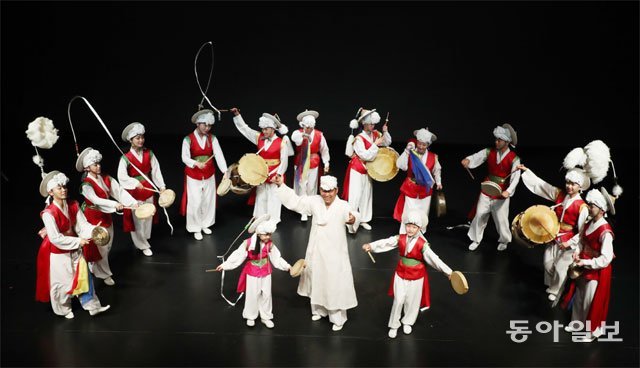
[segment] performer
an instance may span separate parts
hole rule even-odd
[[[83,176],[80,191],[85,200],[81,207],[83,213],[90,224],[103,226],[108,231],[110,239],[106,245],[97,247],[102,259],[90,263],[91,272],[98,278],[102,279],[106,285],[113,286],[115,283],[108,258],[113,242],[114,233],[111,213],[122,210],[124,206],[137,208],[137,202],[127,191],[122,188],[115,179],[108,175],[103,175],[101,169],[102,156],[99,151],[88,147],[77,157],[76,168],[79,172],[86,172]],[[113,197],[115,201],[108,198]]]
[[[310,297],[312,320],[316,321],[327,316],[333,325],[332,330],[337,331],[341,330],[347,320],[347,310],[357,306],[357,302],[348,250],[348,246],[345,227],[347,223],[350,232],[355,232],[359,224],[359,213],[353,211],[347,202],[336,198],[338,190],[336,177],[326,175],[321,177],[320,184],[320,195],[308,196],[299,196],[290,188],[283,184],[282,176],[277,176],[271,180],[278,186],[276,193],[285,207],[299,213],[310,213],[313,217],[309,240],[305,257],[306,267],[302,272],[297,292],[300,296]]]
[[[282,124],[277,116],[265,113],[259,118],[259,125],[261,132],[251,129],[244,121],[237,108],[232,108],[231,111],[234,115],[233,121],[236,127],[241,134],[251,142],[256,145],[260,156],[264,158],[268,166],[269,176],[265,182],[256,187],[255,196],[250,198],[249,204],[254,204],[254,209],[253,216],[256,218],[263,214],[269,214],[271,219],[278,223],[280,222],[281,212],[281,202],[275,194],[276,185],[271,183],[270,179],[277,175],[284,175],[288,166],[288,156],[293,156],[293,148],[289,139],[286,135],[288,128]],[[283,135],[281,138],[276,135],[276,130]]]
[[[560,230],[554,241],[546,245],[544,254],[543,263],[545,271],[544,280],[547,290],[549,300],[554,301],[567,276],[567,271],[573,260],[573,253],[578,249],[579,235],[589,214],[587,206],[580,196],[581,191],[588,189],[590,180],[582,170],[574,168],[568,171],[565,176],[565,189],[554,187],[538,177],[524,165],[520,164],[517,168],[522,171],[521,177],[524,184],[531,192],[556,204],[553,208],[560,222]]]
[[[433,251],[427,241],[420,233],[420,229],[427,225],[428,219],[422,210],[413,210],[405,214],[403,222],[406,229],[405,233],[368,243],[363,245],[363,251],[377,253],[389,251],[398,248],[400,253],[400,257],[389,292],[394,298],[388,325],[390,329],[387,335],[391,338],[396,338],[398,328],[402,325],[404,334],[410,334],[417,318],[421,307],[426,308],[430,307],[429,281],[425,262],[433,268],[446,274],[450,280],[452,271]],[[402,310],[404,310],[404,318],[400,319]]]
[[[400,188],[400,194],[396,203],[393,215],[395,219],[401,223],[399,233],[404,234],[406,230],[404,224],[402,223],[403,213],[407,213],[412,210],[418,210],[424,212],[428,218],[431,203],[432,187],[428,187],[418,184],[414,175],[414,169],[412,161],[410,158],[410,151],[415,150],[424,168],[426,168],[433,184],[438,190],[442,190],[441,167],[438,159],[438,155],[427,149],[437,139],[436,135],[429,131],[427,127],[413,132],[417,139],[410,139],[404,152],[401,154],[396,163],[397,167],[402,170],[407,172],[407,176]],[[422,232],[426,231],[427,222],[425,223]]]
[[[195,113],[190,120],[196,125],[196,129],[184,138],[182,145],[182,160],[185,165],[184,191],[182,198],[180,211],[182,215],[186,217],[186,231],[193,233],[196,240],[203,240],[202,234],[212,234],[210,227],[215,224],[217,199],[216,191],[215,167],[210,156],[214,157],[219,168],[223,173],[227,173],[227,164],[218,140],[210,131],[216,120],[212,110],[204,109]]]
[[[83,255],[83,248],[91,243],[90,234],[94,226],[88,223],[77,202],[68,200],[67,196],[68,192],[66,185],[69,180],[66,175],[58,171],[52,171],[44,176],[40,185],[40,194],[47,199],[48,204],[40,214],[46,230],[41,232],[43,239],[38,253],[37,264],[36,300],[40,302],[50,302],[54,313],[69,319],[74,318],[71,305],[73,295],[78,297],[83,309],[87,310],[93,316],[109,309],[110,305],[102,306],[95,292],[92,278]]]
[[[139,170],[152,180],[162,193],[166,188],[165,183],[160,169],[160,165],[153,151],[145,147],[145,128],[143,124],[135,122],[126,126],[121,135],[122,140],[130,143],[131,148],[120,160],[118,168],[118,179],[121,184],[136,200],[148,203],[154,203],[153,191],[144,188],[153,189],[152,185],[140,175]],[[153,252],[148,241],[151,237],[152,219],[140,220],[134,216],[131,210],[125,208],[123,220],[124,232],[131,232],[131,238],[136,248],[141,250],[145,256],[151,256]],[[152,222],[157,224],[157,211]],[[138,167],[137,171],[133,166]]]
[[[612,269],[611,262],[615,257],[613,249],[614,232],[612,228],[605,218],[607,212],[615,214],[614,202],[615,198],[609,195],[605,188],[600,190],[592,189],[586,194],[586,200],[591,218],[586,224],[581,232],[581,250],[574,253],[574,261],[578,267],[582,267],[584,271],[576,280],[571,282],[568,293],[566,294],[562,305],[566,308],[573,296],[571,321],[578,321],[585,325],[590,334],[579,338],[581,342],[591,342],[603,334],[602,324],[606,321],[609,305]],[[569,325],[564,328],[568,332],[574,332],[580,330],[574,326]]]
[[[242,315],[247,320],[246,325],[252,328],[255,324],[255,319],[259,316],[263,324],[268,328],[273,328],[272,297],[271,265],[283,271],[288,271],[291,266],[281,257],[281,253],[270,238],[277,228],[276,221],[270,220],[260,222],[256,220],[249,231],[255,230],[255,234],[241,243],[237,250],[232,253],[226,261],[217,267],[215,271],[231,270],[236,268],[247,259],[238,282],[237,293],[246,293],[245,304]]]
[[[292,132],[291,139],[295,144],[296,155],[294,159],[294,189],[297,195],[301,196],[304,195],[310,196],[318,193],[319,167],[321,157],[324,167],[324,174],[328,173],[330,168],[329,164],[330,158],[329,149],[323,133],[319,130],[315,129],[316,120],[319,116],[318,112],[311,110],[306,110],[296,116],[301,128]],[[307,221],[309,213],[301,215],[301,221]]]
[[[362,131],[353,140],[353,144],[347,143],[347,153],[351,158],[345,176],[343,194],[342,198],[348,202],[354,211],[358,211],[361,215],[361,226],[367,230],[372,230],[369,222],[372,218],[373,189],[372,181],[367,172],[365,162],[374,161],[377,155],[379,146],[389,146],[392,142],[388,129],[387,123],[383,124],[382,133],[374,129],[375,124],[380,123],[380,115],[374,110],[368,110],[361,108],[358,112],[356,119],[352,120],[350,126],[357,126],[357,124],[362,123]]]
[[[475,168],[487,160],[488,176],[484,179],[498,184],[503,192],[498,196],[491,196],[481,191],[476,206],[476,211],[468,232],[468,236],[472,242],[469,247],[471,251],[475,250],[482,240],[484,231],[491,213],[499,235],[498,251],[504,251],[512,238],[508,217],[510,198],[515,194],[515,190],[520,178],[520,172],[515,169],[520,162],[519,158],[514,151],[510,150],[509,145],[517,146],[517,136],[515,131],[508,123],[497,127],[492,131],[495,138],[495,147],[484,149],[462,160],[462,166],[466,168]]]

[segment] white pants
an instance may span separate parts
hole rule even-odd
[[[417,280],[406,280],[399,277],[396,272],[394,276],[394,298],[388,324],[388,328],[397,329],[401,326],[401,312],[404,311],[404,316],[402,319],[402,325],[408,325],[412,326],[415,322],[419,314],[424,278],[421,278]]]
[[[421,199],[405,196],[405,201],[403,209],[403,215],[408,213],[409,211],[416,210],[421,211],[426,213],[428,219],[430,208],[431,200],[432,196],[428,196]],[[399,234],[403,234],[407,233],[406,232],[405,225],[401,222]],[[425,233],[427,226],[421,228],[421,232]]]
[[[108,257],[112,247],[114,234],[113,224],[107,228],[110,238],[109,242],[103,246],[97,246],[99,252],[102,257],[100,261],[89,263],[90,270],[96,277],[101,279],[105,279],[112,276],[112,272],[110,268]]]
[[[544,279],[545,285],[549,286],[550,292],[555,295],[561,292],[560,288],[566,279],[569,266],[573,263],[573,256],[574,250],[572,249],[563,250],[554,242],[546,245],[543,257],[543,263],[545,271]]]
[[[340,326],[344,325],[347,320],[347,310],[342,309],[338,310],[328,310],[324,307],[320,305],[315,304],[311,304],[311,311],[313,315],[318,315],[324,317],[329,316],[329,321],[335,325]]]
[[[468,236],[473,242],[480,243],[482,240],[484,231],[487,225],[489,218],[489,214],[491,214],[495,224],[499,237],[499,243],[507,244],[511,242],[512,236],[508,219],[510,198],[499,200],[501,199],[494,200],[483,194],[480,194],[478,202],[475,216],[472,221],[468,232]]]
[[[253,216],[256,217],[267,213],[270,215],[270,219],[279,223],[281,219],[281,210],[282,204],[275,192],[277,185],[269,183],[263,183],[256,187],[256,196]]]
[[[52,308],[55,314],[63,316],[72,311],[71,304],[73,296],[66,293],[71,290],[75,273],[80,257],[80,251],[72,251],[71,253],[57,254],[51,252],[50,259],[50,299]],[[101,307],[100,302],[94,291],[92,299],[82,305],[83,309],[88,310],[96,309]]]
[[[572,315],[571,317],[572,321],[579,321],[583,323],[587,321],[589,312],[598,284],[598,280],[588,280],[583,277],[581,277],[576,280],[576,286],[572,308]],[[592,334],[598,337],[603,334],[602,330],[598,327]]]
[[[204,180],[199,180],[188,177],[186,178],[187,192],[186,226],[187,232],[196,233],[201,232],[203,228],[207,228],[215,224],[216,208],[216,185],[215,174],[209,178]]]
[[[264,277],[254,277],[247,274],[246,279],[245,304],[242,314],[244,319],[255,320],[259,315],[262,320],[269,320],[273,319],[272,308],[271,279],[271,274]]]
[[[312,196],[318,194],[318,175],[319,167],[315,167],[317,168],[309,169],[308,175],[306,183],[302,183],[302,186],[298,185],[297,176],[294,175],[294,185],[293,189],[298,196]],[[294,166],[294,173],[297,172],[297,166]],[[309,212],[307,215],[311,215]]]
[[[134,212],[133,214],[132,212],[133,222],[136,230],[131,232],[131,237],[134,244],[136,248],[141,250],[148,249],[151,247],[148,241],[151,237],[151,233],[153,222],[153,216],[147,219],[141,220],[136,217]],[[153,203],[153,196],[144,201],[146,203]]]
[[[361,174],[351,168],[348,192],[348,203],[353,210],[359,212],[361,216],[361,223],[368,223],[372,218],[372,212],[373,192],[372,181],[368,174]]]

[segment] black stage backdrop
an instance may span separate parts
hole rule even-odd
[[[333,173],[341,183],[348,159],[341,153],[350,130],[348,125],[359,107],[376,108],[383,118],[390,111],[390,131],[399,152],[414,129],[427,126],[439,137],[433,150],[441,154],[449,215],[436,223],[437,227],[463,222],[478,189],[459,165],[461,158],[493,143],[492,128],[507,121],[519,132],[518,152],[523,161],[551,183],[562,183],[561,160],[570,149],[600,138],[610,146],[625,193],[618,206],[616,247],[619,282],[630,281],[632,304],[626,304],[622,296],[613,302],[618,308],[627,307],[626,320],[635,321],[635,327],[623,326],[627,338],[637,343],[638,217],[638,2],[487,2],[371,3],[127,2],[25,2],[2,2],[2,96],[1,127],[3,296],[15,285],[35,258],[41,199],[37,193],[40,176],[30,157],[35,153],[24,133],[28,123],[38,116],[50,117],[60,132],[60,140],[50,151],[41,151],[47,171],[59,168],[72,178],[71,195],[78,199],[78,173],[74,172],[75,153],[66,114],[68,100],[79,94],[91,101],[118,141],[122,128],[136,120],[147,126],[147,142],[160,159],[168,186],[182,195],[182,166],[179,155],[182,137],[193,129],[190,119],[201,98],[194,79],[193,63],[196,50],[207,40],[215,45],[215,69],[209,95],[218,108],[239,107],[248,124],[257,129],[257,120],[262,112],[278,113],[290,130],[298,127],[295,116],[306,108],[320,111],[317,127],[325,133],[331,148]],[[115,175],[117,152],[85,105],[76,101],[72,111],[81,148],[89,146],[102,150],[104,171]],[[230,164],[254,148],[235,130],[229,112],[214,127]],[[374,215],[389,218],[403,175],[398,175],[392,182],[375,184]],[[542,202],[521,186],[511,205],[510,219],[529,205]],[[251,216],[241,197],[229,196],[220,199],[220,208]],[[184,223],[175,206],[170,209],[176,228],[183,232]],[[199,74],[208,74],[209,50],[201,56]],[[26,244],[17,244],[13,230],[29,233]],[[491,224],[487,229],[489,239],[496,239]],[[55,318],[40,308],[41,319]],[[613,184],[609,177],[603,183],[609,190]],[[169,236],[164,227],[157,233]],[[637,347],[632,353],[637,364]],[[484,168],[475,171],[481,177]]]

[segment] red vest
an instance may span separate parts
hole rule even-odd
[[[507,189],[510,180],[500,180],[510,175],[513,162],[517,157],[516,153],[512,150],[498,163],[496,163],[497,157],[497,151],[493,148],[491,148],[487,157],[488,171],[488,176],[484,179],[485,181],[489,180],[499,184],[503,191]],[[505,199],[501,196],[489,197],[493,199]]]
[[[581,199],[575,199],[565,211],[560,224],[560,231],[558,235],[558,239],[563,242],[570,240],[574,235],[578,233],[578,219],[583,205],[586,206],[585,202]],[[554,208],[554,210],[559,220],[561,217],[563,208],[562,204],[566,196],[566,192],[561,191],[556,199],[555,203],[560,205]]]
[[[112,217],[110,213],[105,213],[96,208],[92,202],[87,197],[81,207],[81,208],[89,224],[96,225],[101,222],[100,226],[107,227],[112,226]],[[111,187],[111,179],[108,175],[104,175],[102,178],[109,191],[109,192],[105,192],[95,181],[88,176],[84,178],[81,187],[85,185],[90,185],[99,198],[109,199],[110,195],[109,194]]]
[[[184,139],[188,139],[190,143],[190,154],[192,159],[202,162],[212,156],[213,156],[213,150],[212,143],[214,138],[212,134],[208,134],[204,148],[201,148],[194,132],[193,132]],[[194,166],[193,168],[185,167],[185,175],[198,180],[204,180],[209,178],[215,174],[215,167],[213,163],[213,158],[207,162],[207,163],[204,169],[200,169]]]
[[[411,251],[405,256],[407,244],[407,234],[400,234],[398,240],[398,247],[401,258],[396,267],[395,273],[401,278],[407,280],[417,280],[424,277],[423,284],[421,302],[421,307],[430,307],[430,293],[427,269],[426,265],[424,261],[422,252],[426,242],[425,238],[419,237]],[[389,290],[389,295],[393,296],[394,277]],[[415,265],[407,265],[403,262],[403,258],[407,258],[409,262],[416,263]]]
[[[37,255],[36,300],[42,302],[50,302],[50,297],[49,293],[50,287],[50,254],[61,254],[70,253],[72,250],[64,250],[56,247],[50,240],[48,236],[45,236],[42,242]],[[76,222],[77,214],[79,210],[79,206],[77,201],[67,201],[69,217],[65,216],[63,212],[53,203],[49,205],[41,212],[41,216],[45,213],[50,214],[54,219],[59,232],[67,236],[77,236],[74,229]],[[100,256],[95,244],[92,242],[82,248],[83,253],[88,261],[87,256],[91,257]]]
[[[320,146],[322,138],[322,132],[314,128],[313,136],[313,140],[310,147],[310,168],[312,169],[318,167],[320,162],[320,157],[318,153],[320,150]],[[296,149],[296,155],[294,159],[294,163],[296,166],[300,166],[302,144],[301,146],[296,146],[295,151]],[[302,129],[297,130],[302,133],[304,130]]]
[[[599,257],[602,245],[601,240],[606,233],[610,233],[613,237],[614,234],[611,226],[607,222],[594,230],[591,234],[587,234],[586,231],[588,224],[585,225],[581,234],[582,250],[580,254],[580,259],[590,259]],[[601,270],[591,270],[585,269],[583,276],[589,280],[599,280]]]
[[[245,292],[246,288],[246,276],[248,275],[261,278],[269,275],[273,272],[268,257],[272,247],[272,242],[270,241],[260,250],[259,254],[254,254],[249,248],[251,242],[251,238],[246,240],[247,260],[242,271],[238,282],[237,291],[239,293]],[[256,247],[260,247],[261,242],[258,236],[256,239]],[[260,260],[264,260],[262,265],[254,264],[253,261],[258,261]]]
[[[367,172],[366,167],[364,163],[358,155],[354,152],[350,161],[347,170],[347,174],[352,169],[356,171],[361,174],[366,174]],[[366,150],[370,148],[373,143],[366,139],[360,134],[354,138],[356,139],[360,139],[363,143]],[[382,134],[375,129],[372,134],[373,136],[373,142],[382,135]],[[355,145],[355,139],[354,142]]]
[[[140,173],[132,166],[135,166],[149,178],[151,171],[151,158],[153,154],[151,150],[144,148],[142,162],[140,162],[130,149],[124,156],[127,163],[127,172],[130,177],[135,178],[141,182],[143,186],[152,189],[154,187],[140,175]],[[153,196],[153,192],[148,190],[135,188],[137,189],[127,190],[136,200],[143,201]]]
[[[282,138],[278,137],[274,138],[271,144],[268,149],[262,149],[266,141],[261,138],[265,137],[263,133],[260,133],[258,137],[258,142],[257,147],[260,151],[259,155],[266,161],[268,168],[268,172],[270,172],[280,165],[280,155],[282,142]],[[278,173],[274,173],[268,176],[267,182]]]
[[[413,179],[414,176],[413,171],[413,166],[412,161],[409,157],[408,164],[407,175],[403,183],[400,188],[400,192],[407,197],[421,199],[432,195],[433,188],[427,188],[424,186],[418,185]],[[437,159],[437,155],[435,153],[427,151],[428,152],[424,153],[428,155],[426,161],[426,166],[432,174]]]

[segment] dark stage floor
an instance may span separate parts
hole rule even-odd
[[[618,170],[625,190],[614,223],[616,233],[611,302],[608,321],[619,321],[621,342],[572,343],[570,335],[561,330],[556,343],[552,333],[539,333],[534,328],[540,321],[567,323],[569,312],[549,307],[542,279],[542,249],[526,249],[512,243],[506,252],[496,252],[496,233],[491,221],[487,228],[484,242],[476,252],[467,251],[468,241],[463,229],[446,230],[446,226],[462,223],[479,189],[457,162],[482,147],[435,145],[434,150],[440,153],[449,214],[441,219],[432,218],[427,236],[437,254],[455,270],[465,272],[471,291],[462,297],[453,292],[445,275],[430,271],[432,309],[422,312],[411,335],[399,334],[396,340],[387,338],[387,325],[392,299],[386,294],[397,258],[395,251],[377,255],[375,265],[360,248],[363,243],[395,234],[399,225],[390,217],[403,174],[386,183],[374,183],[374,229],[349,236],[351,257],[359,306],[348,312],[349,320],[341,332],[332,332],[328,321],[311,322],[308,299],[296,295],[297,280],[277,270],[273,274],[274,330],[269,330],[260,323],[249,329],[241,317],[242,305],[230,308],[220,296],[220,274],[203,272],[217,265],[216,256],[222,254],[253,213],[241,197],[231,194],[220,200],[214,233],[198,243],[186,232],[176,204],[169,211],[176,229],[172,237],[163,219],[155,228],[151,242],[155,256],[148,258],[135,250],[128,235],[121,233],[118,221],[111,263],[117,285],[110,288],[98,282],[97,293],[102,302],[113,307],[106,313],[92,318],[75,304],[76,318],[70,321],[54,315],[49,305],[34,302],[36,252],[40,243],[36,231],[42,226],[37,214],[43,205],[37,193],[37,167],[3,167],[2,213],[2,366],[370,366],[638,366],[638,208],[637,153],[612,150],[614,157],[631,157],[633,161]],[[297,214],[283,209],[283,221],[273,239],[289,263],[304,256],[310,223],[301,223]],[[560,162],[571,147],[543,148],[524,147],[520,151],[523,162],[549,181],[561,183]],[[166,182],[181,195],[182,169],[179,159],[179,137],[149,137],[148,143],[160,159]],[[77,199],[79,174],[71,171],[74,158],[62,159],[45,156],[48,171],[58,167],[72,177],[71,194]],[[513,343],[507,333],[510,320],[527,320],[532,333],[526,343]],[[511,206],[510,218],[530,205],[542,202],[520,185]],[[220,138],[230,164],[251,146],[236,138]],[[342,181],[346,164],[342,142],[331,142],[333,173]],[[104,142],[99,146],[105,157],[105,171],[115,173],[115,149]],[[226,295],[234,295],[239,269],[227,274]],[[28,170],[29,182],[18,181],[20,171]],[[475,170],[477,178],[484,173],[484,167]],[[404,146],[399,139],[395,141],[396,150]],[[62,142],[64,149],[71,147],[69,142]]]

